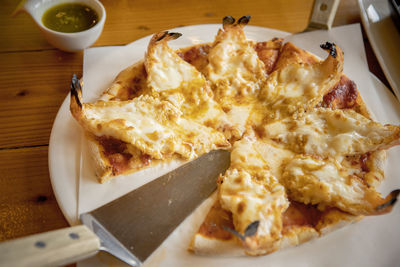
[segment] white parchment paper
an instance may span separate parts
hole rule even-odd
[[[372,266],[398,266],[400,262],[400,210],[398,206],[388,215],[367,218],[356,224],[351,225],[326,236],[294,248],[284,250],[262,257],[209,257],[197,256],[187,252],[188,245],[193,235],[197,230],[212,202],[210,199],[205,202],[177,228],[152,256],[145,262],[145,266],[231,266]],[[264,28],[248,26],[245,30],[248,39],[263,41],[276,37],[286,37],[284,41],[289,41],[323,58],[328,55],[318,45],[327,41],[334,42],[341,47],[345,55],[344,72],[350,79],[354,80],[364,100],[376,119],[384,123],[400,124],[400,113],[392,99],[382,92],[383,88],[377,88],[371,81],[365,54],[360,25],[356,24],[334,28],[329,31],[317,31],[292,35],[282,32]],[[84,56],[84,101],[94,101],[107,88],[118,73],[144,56],[150,36],[121,47],[103,47],[86,49]],[[173,162],[138,172],[127,176],[114,179],[105,184],[99,184],[93,173],[84,144],[83,143],[82,165],[79,189],[78,212],[81,213],[90,211],[126,193],[179,166],[181,162]],[[211,42],[221,25],[199,25],[173,29],[184,34],[181,38],[169,44],[174,48],[183,47],[202,42]],[[400,148],[393,148],[388,155],[389,166],[387,173],[387,179],[381,189],[384,194],[395,188],[400,188],[400,164]],[[99,255],[79,263],[78,266],[125,266],[110,256],[100,253]]]

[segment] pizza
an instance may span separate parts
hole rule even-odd
[[[400,126],[380,124],[372,119],[355,83],[343,73],[344,55],[340,47],[328,41],[320,46],[328,53],[324,60],[280,38],[259,42],[246,39],[243,29],[251,18],[245,15],[236,22],[234,18],[226,17],[213,42],[172,50],[167,43],[181,37],[180,33],[160,32],[151,37],[144,59],[123,70],[96,103],[83,103],[79,81],[74,77],[71,88],[70,111],[85,131],[99,182],[103,183],[112,178],[130,173],[174,159],[192,160],[212,150],[223,149],[231,151],[231,166],[217,180],[218,190],[213,196],[214,203],[191,242],[189,250],[197,254],[238,255],[265,255],[286,247],[297,245],[330,232],[344,225],[360,220],[365,216],[385,214],[393,208],[400,190],[394,190],[385,198],[375,189],[384,179],[384,165],[387,149],[400,143]]]

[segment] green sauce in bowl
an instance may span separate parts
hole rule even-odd
[[[86,30],[96,25],[99,19],[98,14],[90,7],[86,5],[78,3],[65,3],[52,7],[45,12],[42,17],[42,22],[44,26],[52,30],[60,32],[69,33],[78,32]]]

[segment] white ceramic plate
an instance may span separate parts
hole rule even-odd
[[[400,52],[399,48],[400,42],[400,34],[390,16],[389,1],[387,0],[358,0],[361,18],[365,30],[374,52],[382,68],[384,73],[397,97],[400,101]]]
[[[232,266],[241,266],[248,264],[255,266],[273,265],[278,266],[353,266],[357,265],[374,266],[393,266],[400,262],[400,253],[398,253],[400,234],[398,224],[400,220],[399,205],[388,215],[367,218],[356,225],[349,226],[325,237],[305,244],[297,248],[284,250],[265,257],[252,257],[228,259],[224,258],[211,258],[194,256],[186,252],[187,242],[181,244],[179,235],[191,236],[185,233],[185,227],[180,227],[167,239],[169,246],[162,245],[156,256],[151,258],[150,265],[156,265],[162,261],[163,265],[174,266],[186,266],[190,264],[194,266],[217,266],[228,263]],[[61,209],[70,224],[77,224],[78,206],[81,145],[82,134],[79,126],[69,113],[69,95],[60,108],[55,120],[50,138],[49,151],[49,164],[50,176],[54,192]],[[351,62],[365,60],[364,52],[358,48],[362,39],[357,25],[342,28],[331,32],[314,32],[307,35],[318,46],[324,40],[330,40],[340,44],[340,39],[335,39],[335,35],[342,37],[347,33],[352,36],[351,40],[346,38],[341,47],[347,47],[345,59],[351,61],[345,72],[350,78],[355,79],[363,98],[378,120],[383,123],[400,124],[400,105],[395,98],[381,82],[374,77],[369,87],[369,78],[365,79],[366,64],[356,68],[352,68]],[[173,43],[173,48],[187,46],[195,43],[212,41],[213,37],[221,25],[199,25],[173,29],[184,34],[182,38]],[[400,181],[397,176],[400,172],[400,166],[397,162],[400,158],[400,150],[396,148],[389,151],[388,166],[386,173],[387,178],[381,189],[384,194],[395,188],[400,188]],[[285,36],[286,33],[264,28],[247,26],[245,30],[248,38],[261,41],[270,39],[275,36]],[[142,57],[150,37],[146,37],[129,45],[132,48],[139,49]],[[108,86],[115,74],[109,74],[109,77],[97,77],[104,83],[97,93],[89,92],[92,98]],[[358,42],[354,50],[350,47],[353,42]],[[312,50],[304,43],[301,47]],[[303,44],[299,39],[296,44]],[[353,29],[358,29],[355,35]],[[101,263],[94,261],[96,265]]]

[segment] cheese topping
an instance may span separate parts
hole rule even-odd
[[[189,115],[195,111],[199,114],[199,106],[206,104],[212,100],[212,94],[206,83],[206,81],[202,74],[193,66],[186,62],[181,58],[168,46],[167,41],[171,40],[173,35],[164,32],[162,36],[155,35],[150,42],[147,54],[145,58],[145,64],[147,75],[147,82],[150,90],[149,94],[162,99],[169,101],[186,114]]]
[[[173,39],[169,36],[166,36],[160,40],[157,40],[162,37],[156,34],[152,39],[149,46],[147,54],[145,58],[145,63],[147,74],[151,77],[148,81],[149,86],[153,91],[159,92],[174,89],[182,86],[183,88],[188,85],[194,80],[204,80],[201,74],[191,65],[183,60],[167,45],[167,41]]]
[[[243,120],[237,122],[230,120],[219,104],[213,99],[213,94],[208,85],[205,78],[196,68],[185,61],[174,51],[168,46],[167,41],[171,39],[167,36],[160,40],[157,34],[151,40],[145,60],[146,70],[148,74],[147,78],[149,87],[151,90],[150,94],[158,98],[166,100],[170,102],[182,111],[184,116],[193,120],[201,124],[207,125],[224,133],[227,138],[233,137],[238,138],[243,134],[244,130]]]
[[[266,103],[269,111],[268,115],[268,119],[272,119],[277,120],[288,116],[294,113],[300,113],[313,108],[322,100],[324,95],[339,81],[343,68],[343,57],[339,49],[338,57],[333,57],[330,55],[322,62],[311,64],[298,63],[287,65],[282,68],[275,71],[269,76],[263,89],[260,96]]]
[[[248,97],[257,96],[261,86],[265,79],[265,68],[264,64],[258,57],[257,53],[253,48],[250,42],[246,39],[241,25],[231,25],[223,27],[226,29],[219,31],[211,48],[209,54],[209,63],[205,71],[207,79],[212,83],[216,97],[220,103],[235,101],[235,97],[239,97],[235,102],[243,102]]]
[[[323,156],[339,157],[345,155],[363,154],[367,152],[389,147],[399,142],[400,132],[400,128],[389,125],[384,126],[380,124],[368,119],[352,110],[334,110],[322,108],[318,108],[303,115],[295,120],[289,118],[266,125],[265,130],[266,136],[278,143],[284,144],[288,148],[295,152]]]
[[[110,136],[136,146],[144,153],[149,155],[156,159],[163,159],[176,153],[185,158],[192,159],[211,150],[221,147],[229,147],[229,143],[225,139],[222,133],[217,132],[213,129],[184,118],[181,111],[167,101],[162,101],[149,96],[141,96],[130,101],[99,101],[94,104],[84,104],[82,120],[87,130],[99,136]]]
[[[327,206],[333,206],[338,207],[343,210],[355,214],[367,214],[373,212],[374,208],[379,205],[380,195],[374,190],[368,187],[362,179],[352,174],[337,161],[333,159],[323,160],[309,156],[298,156],[286,165],[283,173],[282,180],[286,188],[290,198],[308,204],[318,204],[322,207]]]
[[[235,143],[231,156],[231,165],[227,172],[219,179],[219,198],[222,207],[232,212],[235,229],[240,233],[244,233],[249,224],[255,221],[259,221],[259,226],[255,237],[257,240],[255,245],[254,238],[246,239],[246,245],[250,248],[263,248],[271,252],[276,248],[275,242],[281,238],[282,221],[281,214],[285,211],[289,204],[285,194],[285,189],[269,171],[266,163],[259,153],[254,148],[254,140],[246,137]]]

